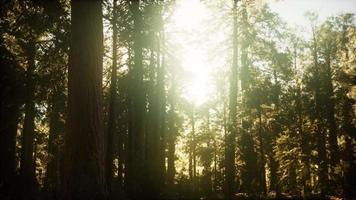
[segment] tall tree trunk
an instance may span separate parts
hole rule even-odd
[[[143,180],[145,176],[144,171],[144,161],[143,163],[145,153],[144,138],[144,126],[145,104],[145,94],[143,84],[143,65],[142,61],[143,57],[142,42],[142,18],[140,8],[140,0],[131,0],[130,8],[133,16],[133,33],[132,37],[133,41],[133,52],[134,56],[133,59],[134,63],[130,71],[129,98],[129,122],[128,133],[129,141],[127,167],[128,192],[132,199],[141,199],[141,195],[143,194]]]
[[[197,177],[196,152],[196,141],[195,124],[195,111],[193,107],[191,114],[191,118],[192,134],[191,146],[190,150],[191,150],[192,173],[191,182],[192,182],[193,196],[196,197],[197,193],[197,182],[196,177]]]
[[[230,77],[229,112],[228,134],[226,138],[226,153],[225,157],[226,167],[225,165],[226,170],[225,191],[225,198],[228,200],[234,199],[233,198],[235,190],[235,148],[236,144],[235,143],[237,132],[237,98],[238,66],[238,37],[237,6],[237,0],[233,0],[233,57],[233,61],[230,72]]]
[[[166,106],[167,102],[166,101],[165,78],[165,64],[166,66],[165,59],[165,33],[163,24],[162,15],[161,11],[159,11],[160,16],[160,20],[162,24],[162,30],[158,34],[158,43],[157,60],[157,64],[158,69],[157,78],[158,101],[159,109],[159,126],[160,148],[159,174],[159,184],[160,188],[164,188],[166,172],[166,157],[165,153],[167,145],[166,136],[167,129],[166,114]]]
[[[36,49],[34,41],[30,41],[27,48],[27,60],[28,64],[26,74],[25,114],[23,129],[22,137],[21,160],[21,165],[20,172],[23,185],[23,193],[24,197],[31,196],[34,189],[35,177],[34,164],[34,159],[33,155],[34,151],[35,117],[35,82],[34,76],[35,64],[35,57]]]
[[[15,100],[14,102],[2,101],[0,106],[0,122],[1,120],[0,127],[0,180],[1,188],[0,193],[7,194],[11,195],[11,194],[15,188],[14,182],[16,170],[16,158],[15,154],[16,144],[16,136],[17,132],[20,113],[20,108],[21,104]],[[7,92],[5,97],[9,97]]]
[[[116,103],[117,91],[116,93],[117,87],[117,31],[117,4],[117,0],[113,0],[113,11],[112,26],[113,30],[112,39],[112,49],[113,47],[112,56],[112,65],[111,74],[110,95],[108,113],[107,137],[106,156],[105,164],[106,180],[107,184],[108,192],[111,193],[111,189],[113,177],[113,157],[114,151],[113,153],[114,139],[113,141],[116,125]]]
[[[168,155],[167,159],[168,159],[167,165],[168,163],[167,170],[167,188],[169,193],[173,193],[174,191],[174,187],[175,167],[175,145],[176,137],[178,133],[178,129],[176,124],[176,120],[175,105],[175,99],[174,101],[175,95],[175,84],[173,81],[171,91],[171,107],[168,114],[169,116],[168,126],[169,130],[167,133],[168,133]],[[174,82],[174,77],[173,80]]]
[[[0,160],[0,193],[11,196],[17,187],[14,183],[16,182],[15,179],[17,163],[16,160],[16,138],[20,116],[20,108],[23,102],[23,70],[19,71],[20,67],[15,60],[8,56],[10,53],[5,47],[3,38],[0,38],[0,64],[1,68],[0,89]]]
[[[271,180],[271,189],[275,191],[276,193],[276,197],[278,198],[280,197],[280,193],[279,176],[278,170],[279,166],[279,162],[277,161],[275,157],[275,153],[272,148],[276,145],[276,139],[281,128],[280,127],[278,120],[281,118],[277,117],[276,121],[278,122],[273,125],[271,138],[269,142],[272,147],[270,153],[270,160]],[[276,70],[273,70],[273,76],[275,84],[274,87],[273,92],[273,96],[274,100],[273,101],[276,106],[276,112],[279,113],[280,107],[280,97],[279,99],[280,91],[280,84],[278,79]]]
[[[250,84],[250,75],[248,63],[248,54],[247,50],[248,46],[248,23],[247,19],[248,19],[246,6],[247,2],[248,1],[244,0],[242,2],[242,8],[241,12],[242,16],[242,24],[241,31],[242,35],[241,46],[241,70],[240,74],[241,84],[241,91],[245,91],[249,88]],[[238,35],[235,36],[238,37]]]
[[[321,86],[319,78],[320,74],[319,70],[318,53],[317,43],[316,38],[315,27],[313,27],[313,45],[312,50],[314,62],[315,74],[315,86],[314,90],[315,104],[315,113],[316,117],[314,121],[316,125],[317,142],[318,160],[318,179],[321,192],[322,199],[325,195],[327,191],[328,185],[328,167],[326,155],[326,149],[325,145],[326,141],[325,132],[322,126],[322,121],[323,121],[321,113],[321,95],[320,86]]]
[[[266,195],[267,193],[266,175],[265,164],[265,157],[264,144],[262,134],[262,113],[261,108],[258,108],[259,126],[258,136],[260,145],[260,159],[261,163],[260,170],[260,183],[263,195]]]
[[[56,87],[53,92],[49,105],[51,105],[49,117],[49,128],[48,151],[49,157],[47,165],[46,177],[45,184],[47,192],[52,195],[56,195],[58,187],[60,183],[59,162],[60,157],[59,152],[59,145],[58,140],[62,130],[63,130],[63,125],[61,124],[60,117],[60,94],[61,91]]]
[[[73,200],[86,199],[93,200],[106,198],[105,173],[105,136],[103,128],[102,104],[103,36],[102,11],[102,1],[91,1],[71,0],[71,40],[69,60],[68,81],[68,114],[66,124],[66,128],[64,152],[64,168],[63,199]]]
[[[300,82],[301,81],[298,75],[295,76],[297,84],[296,87],[297,92],[296,99],[296,109],[295,109],[297,113],[297,129],[299,134],[301,138],[300,148],[302,153],[301,157],[301,161],[303,165],[302,174],[303,196],[304,198],[308,198],[310,194],[310,183],[311,179],[310,174],[310,161],[309,140],[306,135],[306,134],[303,129],[303,107],[302,94]],[[294,49],[294,68],[295,72],[298,72],[297,65],[297,48],[295,44]]]
[[[345,140],[345,154],[343,157],[344,162],[343,165],[344,176],[343,179],[344,198],[347,199],[352,199],[354,198],[356,194],[355,190],[356,186],[355,180],[356,176],[356,163],[355,165],[356,158],[354,153],[355,145],[356,147],[355,141],[355,137],[352,137],[352,133],[356,132],[355,131],[355,127],[352,126],[352,105],[350,99],[345,98],[343,104],[342,113],[344,117],[345,122],[344,129],[346,133]]]
[[[327,96],[326,101],[327,107],[326,105],[327,120],[329,132],[328,143],[329,141],[330,155],[330,160],[331,172],[334,173],[336,165],[338,164],[338,154],[337,133],[337,129],[335,115],[334,90],[332,80],[331,58],[331,56],[329,52],[326,56],[326,79],[327,77],[326,90]]]
[[[160,155],[161,157],[160,148],[160,116],[159,107],[158,86],[155,85],[156,79],[156,68],[158,71],[159,63],[159,53],[156,54],[157,60],[155,60],[154,51],[151,49],[149,77],[148,90],[148,116],[146,126],[146,138],[145,136],[146,144],[145,142],[146,149],[147,179],[146,181],[145,192],[147,196],[145,198],[151,199],[155,199],[159,198],[160,182]]]

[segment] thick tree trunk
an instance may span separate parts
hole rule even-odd
[[[11,53],[5,48],[3,38],[0,38],[0,64],[1,68],[0,89],[0,156],[0,193],[11,196],[17,187],[14,183],[16,183],[16,169],[17,165],[16,158],[16,138],[20,114],[20,108],[23,102],[23,72],[17,64],[15,60],[8,56]]]
[[[21,166],[20,171],[23,187],[23,193],[24,197],[31,196],[34,189],[35,183],[34,159],[33,155],[34,151],[35,119],[35,104],[34,100],[35,96],[35,81],[34,77],[35,63],[35,55],[36,49],[34,41],[30,41],[28,45],[27,52],[27,60],[28,64],[26,74],[25,114],[23,129],[22,137],[21,160]]]
[[[66,128],[64,152],[64,166],[63,199],[72,200],[86,199],[88,200],[105,199],[106,195],[104,159],[105,159],[105,135],[103,130],[102,107],[102,70],[103,44],[102,1],[91,1],[71,0],[71,42],[69,59],[68,96],[68,114],[66,124]]]
[[[16,137],[19,119],[20,111],[20,103],[15,101],[16,102],[10,102],[2,101],[0,107],[0,122],[1,120],[0,127],[0,182],[1,186],[0,193],[7,194],[11,195],[11,194],[15,188],[14,182],[16,170],[16,159],[15,154],[16,154],[15,150],[16,146]]]
[[[127,164],[127,183],[129,196],[134,199],[142,199],[144,178],[145,177],[144,170],[144,158],[145,152],[144,139],[144,126],[145,104],[145,94],[143,84],[143,63],[142,61],[143,57],[142,42],[142,18],[140,8],[140,0],[131,0],[130,8],[133,16],[133,33],[132,37],[133,41],[133,53],[134,55],[133,60],[134,62],[132,67],[129,72],[130,73],[129,96],[129,113],[128,142],[129,148]]]

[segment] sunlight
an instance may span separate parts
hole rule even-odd
[[[186,70],[192,75],[186,78],[187,83],[183,94],[185,98],[191,102],[196,106],[198,106],[202,104],[208,100],[208,96],[212,91],[212,84],[210,78],[210,65],[205,64],[203,54],[198,48],[190,48],[183,57],[183,62],[182,64],[185,70]]]
[[[197,40],[201,39],[200,31],[204,30],[204,21],[208,15],[208,9],[198,0],[182,0],[177,2],[177,6],[170,25],[173,33],[172,39],[182,47],[181,51],[182,65],[183,69],[188,73],[188,76],[184,78],[185,87],[184,88],[183,97],[196,106],[200,105],[207,101],[209,95],[213,89],[210,78],[211,74],[211,66],[207,64],[206,55],[207,55],[206,48]]]

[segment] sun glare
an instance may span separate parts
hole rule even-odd
[[[170,28],[173,33],[172,39],[173,39],[175,43],[179,43],[183,69],[188,75],[184,80],[185,86],[183,96],[190,102],[197,106],[202,104],[207,101],[209,95],[213,89],[211,80],[211,66],[207,64],[207,53],[203,43],[199,42],[201,38],[201,31],[204,30],[204,21],[207,17],[209,13],[208,9],[198,0],[182,0],[177,2],[177,7],[170,24]]]

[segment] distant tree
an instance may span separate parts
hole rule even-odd
[[[111,23],[112,25],[112,62],[110,82],[111,82],[110,87],[110,95],[108,113],[107,136],[106,156],[105,163],[105,167],[107,186],[110,193],[112,188],[113,173],[113,169],[114,147],[114,134],[116,126],[116,122],[115,118],[117,117],[117,104],[116,100],[117,96],[117,76],[118,52],[117,54],[118,46],[118,34],[117,21],[118,15],[117,0],[113,0],[112,15]]]
[[[230,74],[230,78],[229,99],[229,116],[228,129],[228,133],[226,137],[226,145],[225,160],[226,164],[225,171],[226,180],[225,185],[225,194],[227,200],[233,199],[235,191],[235,152],[237,129],[237,95],[238,89],[237,87],[238,81],[238,30],[237,1],[238,0],[234,0],[233,3],[232,18],[233,16],[233,54],[232,58],[233,62],[231,66]]]

